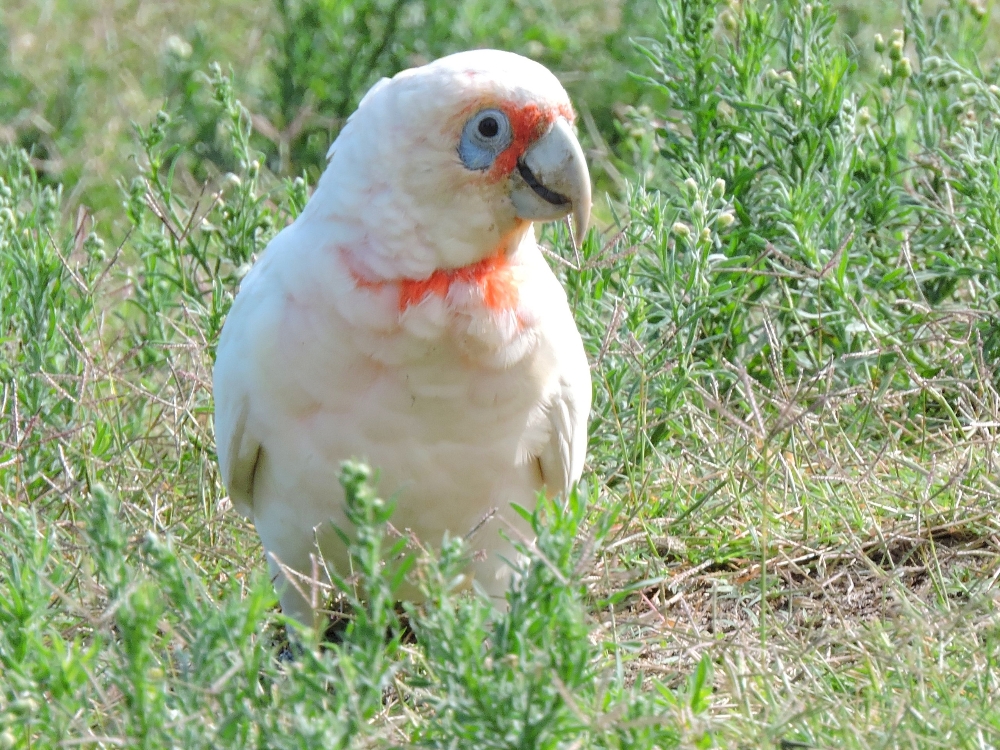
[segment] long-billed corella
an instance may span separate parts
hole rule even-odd
[[[478,50],[452,55],[381,81],[368,92],[330,149],[328,165],[302,215],[275,237],[244,280],[221,334],[214,373],[215,427],[221,473],[235,508],[254,521],[275,576],[284,612],[311,623],[312,610],[301,586],[289,585],[280,564],[309,576],[317,540],[326,562],[347,573],[346,552],[333,526],[347,527],[338,475],[342,460],[364,459],[379,471],[381,494],[397,499],[394,526],[409,529],[426,543],[437,544],[445,531],[464,536],[496,507],[498,513],[473,536],[473,574],[492,597],[504,596],[513,548],[499,531],[506,525],[528,532],[511,503],[533,508],[538,491],[565,492],[579,478],[584,462],[591,384],[586,356],[564,292],[537,245],[531,223],[572,215],[578,237],[588,225],[591,197],[588,169],[572,126],[574,114],[566,92],[550,70],[506,51]]]

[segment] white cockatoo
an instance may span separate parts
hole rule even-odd
[[[504,597],[513,549],[500,530],[512,536],[529,531],[510,503],[532,508],[538,492],[564,493],[582,474],[592,390],[588,362],[564,292],[537,245],[532,223],[572,215],[578,237],[586,227],[592,198],[588,170],[572,125],[574,114],[566,93],[552,72],[529,59],[502,51],[478,50],[448,56],[374,84],[330,148],[327,167],[302,214],[275,237],[245,279],[222,331],[214,373],[215,425],[220,470],[234,507],[255,522],[286,613],[312,623],[307,585],[289,585],[283,567],[312,576],[317,542],[327,565],[347,574],[347,556],[334,525],[349,532],[338,475],[342,460],[360,458],[379,470],[379,492],[397,501],[393,524],[434,545],[444,534],[465,535],[496,509],[472,538],[474,576],[492,597]]]

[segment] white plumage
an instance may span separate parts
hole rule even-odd
[[[505,521],[526,532],[509,503],[533,507],[537,491],[564,492],[581,476],[592,387],[586,357],[564,293],[537,247],[531,223],[574,213],[578,233],[588,218],[591,192],[582,153],[569,125],[573,113],[564,89],[546,68],[514,54],[483,50],[453,55],[379,82],[369,91],[330,149],[329,164],[304,212],[274,239],[244,281],[221,334],[214,374],[217,448],[222,475],[236,509],[254,521],[278,584],[285,612],[311,622],[310,606],[284,578],[272,557],[307,575],[318,538],[326,561],[345,573],[345,553],[330,524],[347,528],[337,476],[342,460],[359,457],[380,471],[380,493],[398,498],[394,526],[411,530],[426,543],[438,544],[445,530],[463,536],[494,506]],[[471,546],[485,551],[474,564],[476,577],[491,595],[502,598],[508,579],[502,559],[513,554],[498,517],[477,531]]]

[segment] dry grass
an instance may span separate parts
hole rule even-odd
[[[841,747],[927,747],[938,741],[962,747],[992,747],[998,736],[994,657],[999,628],[1000,533],[995,480],[997,400],[992,382],[925,384],[979,395],[966,423],[978,425],[957,439],[951,430],[929,430],[904,415],[915,394],[812,395],[798,400],[801,419],[765,443],[752,413],[739,414],[735,403],[690,415],[701,438],[677,459],[664,461],[661,479],[648,481],[656,507],[698,508],[694,512],[660,516],[641,510],[605,550],[589,584],[599,600],[625,589],[633,593],[599,615],[601,638],[628,647],[627,672],[636,680],[659,679],[677,689],[706,654],[716,666],[713,710],[690,725],[693,738],[712,730],[722,746]],[[859,400],[885,429],[880,440],[860,443],[838,428],[856,419]],[[757,396],[743,400],[765,409],[773,397],[756,386]],[[795,406],[782,398],[778,414]]]

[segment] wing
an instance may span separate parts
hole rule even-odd
[[[548,410],[549,438],[538,457],[543,482],[553,492],[566,493],[581,476],[586,453],[587,435],[587,417],[590,405],[589,378],[586,394],[582,394],[579,384],[567,384],[550,404]]]
[[[213,372],[213,394],[215,402],[215,432],[217,453],[221,474],[234,508],[244,516],[253,519],[253,495],[254,481],[261,455],[261,443],[247,428],[251,412],[251,390],[248,383],[247,360],[244,347],[248,320],[240,314],[245,305],[234,305],[227,320],[218,346],[216,362]]]
[[[591,404],[591,383],[590,372],[580,336],[570,318],[568,326],[557,339],[556,360],[559,365],[559,374],[556,388],[552,392],[546,408],[548,437],[538,457],[542,478],[550,492],[566,493],[582,474],[587,444],[587,422]]]
[[[245,395],[233,404],[217,404],[215,422],[218,459],[223,481],[227,489],[234,508],[240,513],[248,518],[253,519],[253,497],[254,481],[262,453],[261,443],[246,429],[250,408],[250,399]]]
[[[259,387],[258,350],[266,345],[266,338],[272,337],[274,296],[268,294],[268,288],[274,284],[274,280],[265,278],[274,255],[274,240],[245,279],[226,320],[219,341],[213,373],[214,422],[217,453],[221,474],[234,508],[248,518],[253,519],[254,483],[263,454],[260,440],[253,432],[254,396]]]

